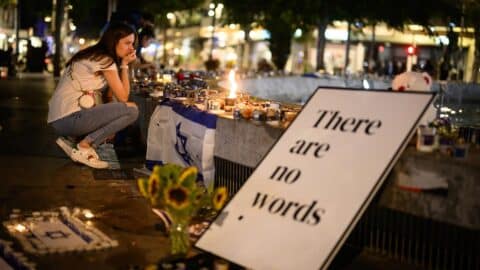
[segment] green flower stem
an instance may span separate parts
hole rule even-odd
[[[171,227],[170,232],[170,236],[171,254],[175,256],[186,256],[190,248],[190,243],[188,229],[188,222],[184,221],[174,221]]]

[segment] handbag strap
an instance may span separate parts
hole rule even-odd
[[[79,91],[85,93],[83,94],[88,93],[92,91],[84,90],[81,83],[80,84],[80,80],[76,79],[75,78],[73,75],[73,67],[75,64],[76,63],[72,63],[67,71],[67,75],[71,78],[69,79],[72,80],[72,85],[74,84],[73,82],[76,82],[80,88]]]
[[[72,63],[67,72],[67,74],[70,78],[73,81],[71,82],[76,81],[80,89],[78,90],[85,94],[93,93],[97,91],[101,91],[102,89],[103,88],[91,90],[87,90],[83,89],[82,85],[81,84],[80,80],[76,79],[73,74],[74,73],[73,69],[74,65],[74,63]]]

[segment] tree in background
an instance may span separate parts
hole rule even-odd
[[[291,42],[295,30],[299,24],[296,20],[294,11],[286,9],[285,10],[276,12],[272,12],[265,15],[263,23],[265,27],[270,33],[270,49],[272,53],[272,61],[278,69],[283,70],[290,54]],[[281,7],[281,3],[276,3],[279,4]],[[277,1],[280,2],[285,2],[283,1]]]
[[[317,69],[324,69],[323,55],[326,42],[325,36],[325,32],[329,24],[336,20],[342,20],[350,22],[359,21],[366,25],[375,25],[381,22],[385,23],[390,27],[402,30],[404,25],[408,23],[414,23],[426,26],[434,19],[445,18],[455,10],[449,0],[424,0],[420,1],[412,0],[397,1],[383,0],[374,1],[366,0],[301,0],[306,3],[303,12],[306,23],[316,26],[318,30],[317,51]]]
[[[260,14],[255,11],[259,8],[264,9],[266,8],[261,5],[266,2],[264,2],[249,0],[240,1],[236,0],[224,0],[223,2],[225,6],[225,23],[229,24],[232,23],[240,25],[240,29],[245,32],[245,42],[242,46],[241,51],[241,62],[243,62],[246,67],[250,66],[249,59],[250,50],[252,41],[249,35],[250,31],[252,30],[252,26],[257,19]]]
[[[88,0],[69,0],[69,1],[73,8],[70,12],[70,16],[77,27],[76,34],[83,37],[94,38],[98,38],[101,32],[102,27],[107,23],[107,8],[106,1]],[[96,16],[92,16],[93,13]]]
[[[302,20],[300,3],[292,1],[282,0],[256,1],[249,0],[243,1],[238,1],[229,0],[224,1],[228,21],[233,22],[240,23],[247,37],[252,24],[255,23],[269,31],[270,35],[270,50],[272,53],[272,61],[278,69],[283,70],[289,56],[292,37],[295,29],[302,25]]]
[[[55,31],[54,35],[55,39],[55,50],[53,64],[54,65],[53,74],[56,77],[60,76],[61,72],[61,65],[62,51],[63,43],[61,35],[61,27],[63,22],[65,3],[66,5],[65,0],[57,0],[57,2],[55,8]]]
[[[464,22],[465,26],[470,26],[474,28],[475,50],[473,67],[472,68],[472,73],[471,82],[477,83],[479,78],[480,60],[480,19],[479,21],[480,15],[480,0],[464,0],[459,3],[456,1],[454,2],[461,5],[460,8],[464,17]]]
[[[325,69],[325,65],[323,60],[326,43],[325,32],[329,24],[335,20],[338,20],[340,17],[341,9],[341,5],[339,5],[338,1],[326,0],[303,0],[299,4],[299,11],[302,15],[304,24],[309,25],[317,29],[318,36],[316,45],[317,49],[316,66],[316,70],[321,70]]]
[[[457,18],[462,4],[464,5],[464,17],[466,25],[473,26],[478,30],[480,21],[476,19],[479,13],[479,0],[463,0],[459,2],[455,0],[424,0],[420,1],[410,0],[398,1],[380,0],[376,1],[366,0],[300,0],[296,1],[276,0],[257,1],[249,0],[236,1],[232,0],[224,0],[225,8],[226,22],[239,23],[245,32],[246,43],[250,42],[248,34],[252,27],[253,22],[266,28],[271,33],[270,46],[272,54],[272,59],[278,69],[283,69],[290,53],[290,45],[296,27],[304,30],[313,28],[318,29],[316,70],[324,68],[323,57],[326,42],[325,31],[330,23],[336,20],[346,20],[350,22],[360,21],[367,25],[375,25],[382,22],[391,27],[401,29],[405,24],[410,23],[420,24],[425,26],[442,23],[446,25],[451,18]],[[206,3],[201,0],[192,0],[180,1],[172,0],[158,1],[140,0],[134,1],[118,0],[118,9],[129,10],[135,9],[155,14],[156,24],[164,29],[169,28],[169,22],[166,18],[166,13],[182,10],[192,10]],[[86,28],[95,29],[92,34],[98,30],[106,22],[106,7],[102,6],[99,1],[91,0],[69,0],[75,8],[70,12],[80,32]],[[480,55],[480,42],[476,42],[476,60],[474,66],[474,78],[477,78]],[[105,16],[90,16],[92,8],[97,8],[96,14],[105,14]],[[374,37],[372,43],[370,51],[373,51]],[[475,31],[477,41],[479,31]],[[36,2],[32,0],[20,0],[25,1]],[[424,29],[428,33],[428,26]],[[372,58],[372,54],[367,57]]]
[[[182,11],[189,11],[191,14],[194,9],[200,8],[204,1],[202,0],[186,0],[180,1],[172,0],[154,1],[142,0],[138,0],[137,3],[142,10],[151,14],[155,14],[154,17],[154,21],[155,25],[161,28],[163,33],[164,50],[163,53],[163,62],[166,63],[167,61],[167,50],[165,45],[167,41],[167,32],[168,28],[173,27],[172,22],[168,17],[167,19],[167,14]],[[178,23],[176,20],[174,23]]]

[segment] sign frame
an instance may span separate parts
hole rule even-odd
[[[417,117],[407,134],[402,140],[373,186],[368,195],[363,201],[353,217],[328,254],[328,255],[318,269],[327,269],[364,213],[379,190],[385,182],[388,175],[395,165],[411,139],[415,133],[417,126],[430,105],[432,104],[436,96],[436,92],[410,91],[400,92],[388,90],[381,90],[371,89],[367,90],[363,89],[349,88],[325,87],[322,86],[317,88],[311,95],[305,103],[300,111],[295,118],[287,128],[275,142],[254,169],[251,174],[236,193],[233,195],[214,220],[194,243],[194,247],[202,251],[207,252],[231,262],[242,266],[242,264],[205,249],[197,246],[197,244],[209,230],[211,225],[217,222],[224,208],[228,206],[241,191],[250,178],[263,163],[266,158],[282,139],[287,132],[299,118],[312,99],[318,91],[327,90],[350,91],[359,91],[383,93],[387,94],[410,95],[429,95],[430,99]]]

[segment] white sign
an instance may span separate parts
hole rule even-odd
[[[435,96],[426,93],[325,89],[318,89],[298,116],[273,147],[250,177],[196,244],[197,247],[249,268],[258,269],[326,269],[365,210],[413,134],[417,123]]]

